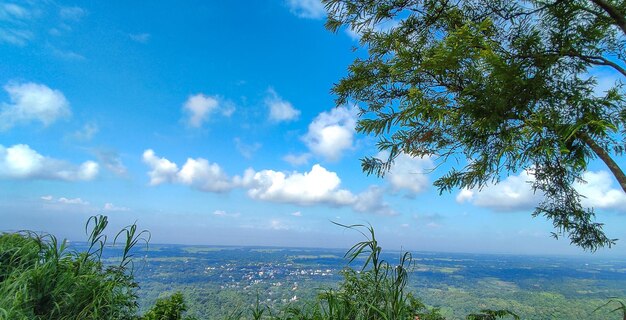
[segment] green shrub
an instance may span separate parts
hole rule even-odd
[[[166,298],[158,299],[155,304],[141,319],[144,320],[193,320],[191,317],[187,317],[183,318],[183,313],[187,310],[187,306],[184,301],[182,293],[178,292]]]
[[[88,251],[82,252],[68,250],[66,240],[59,243],[56,237],[47,234],[41,235],[31,232],[8,233],[0,234],[0,319],[58,319],[62,320],[81,319],[136,319],[137,303],[136,290],[139,286],[133,281],[132,268],[128,267],[132,260],[131,250],[138,241],[145,240],[144,236],[150,235],[144,231],[138,232],[134,224],[123,229],[116,237],[125,237],[124,253],[119,264],[106,266],[100,261],[107,237],[103,233],[108,223],[106,216],[96,216],[89,219],[85,228],[88,235]]]

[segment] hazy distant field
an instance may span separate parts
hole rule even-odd
[[[552,257],[436,253],[420,252],[413,255],[414,263],[410,286],[428,305],[439,307],[451,319],[460,319],[469,313],[483,308],[512,310],[525,319],[622,319],[617,313],[609,313],[609,307],[593,312],[610,297],[626,298],[626,260],[592,259]],[[277,309],[292,303],[301,303],[313,297],[320,289],[332,287],[342,279],[340,272],[346,265],[342,250],[316,249],[222,247],[151,245],[149,251],[139,253],[135,266],[135,275],[141,287],[140,294],[143,305],[150,305],[158,296],[182,290],[191,306],[190,311],[199,316],[214,319],[242,308],[246,308],[258,298],[271,307]],[[393,263],[400,254],[388,253],[385,258]],[[355,262],[354,268],[361,267]]]

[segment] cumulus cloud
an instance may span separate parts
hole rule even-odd
[[[224,172],[218,164],[212,163],[205,159],[201,158],[194,159],[188,158],[186,162],[179,171],[177,164],[165,158],[160,158],[156,156],[153,150],[149,149],[143,153],[143,160],[151,169],[148,174],[150,177],[150,185],[157,185],[165,183],[178,183],[190,186],[202,191],[215,192],[223,192],[232,189],[234,185],[231,180]]]
[[[177,178],[178,182],[188,185],[203,191],[216,192],[222,192],[227,191],[233,188],[233,185],[231,181],[218,164],[208,162],[208,160],[200,158],[195,159],[189,158],[177,174]]]
[[[389,183],[393,191],[396,192],[405,191],[407,195],[412,196],[425,191],[429,185],[429,181],[427,175],[427,171],[433,168],[433,162],[429,157],[415,158],[403,153],[396,158],[385,178]],[[388,153],[381,152],[377,156],[377,158],[386,161],[388,157]]]
[[[468,202],[480,207],[490,208],[496,211],[511,211],[530,210],[536,207],[543,197],[539,194],[535,194],[531,187],[531,183],[535,180],[534,176],[525,170],[518,175],[512,175],[497,184],[488,186],[479,191],[466,189],[461,190],[456,199],[458,203]]]
[[[236,178],[238,184],[247,189],[248,196],[253,199],[265,201],[295,204],[300,205],[312,205],[323,204],[338,207],[351,207],[355,212],[385,215],[394,215],[398,214],[383,200],[384,190],[376,186],[372,186],[362,193],[356,195],[346,189],[340,188],[341,181],[336,172],[330,171],[318,164],[314,164],[309,172],[295,172],[287,173],[271,170],[264,170],[257,172],[252,169],[246,170],[244,176]]]
[[[380,215],[397,215],[398,213],[390,207],[388,203],[384,202],[383,196],[385,191],[381,188],[376,186],[370,186],[367,190],[359,194],[354,204],[353,205],[353,209],[358,212],[364,213],[368,213]]]
[[[509,176],[498,184],[487,186],[480,191],[467,189],[463,189],[456,195],[456,201],[460,203],[468,202],[478,206],[492,209],[496,211],[505,211],[530,210],[536,207],[544,197],[540,193],[535,194],[532,190],[531,183],[535,180],[534,176],[527,171],[523,171],[518,175]],[[626,212],[626,194],[620,189],[613,187],[613,179],[609,172],[601,170],[596,172],[590,171],[584,173],[582,177],[585,183],[575,183],[574,188],[585,198],[581,199],[583,206],[591,208],[604,209]]]
[[[46,127],[59,119],[69,117],[71,113],[69,103],[61,91],[51,89],[43,84],[29,83],[10,83],[4,86],[4,90],[8,93],[11,103],[2,103],[2,107],[0,111],[0,130],[7,130],[18,124],[39,121]]]
[[[626,194],[622,189],[613,188],[613,178],[608,171],[589,171],[584,173],[582,178],[587,182],[585,183],[576,183],[574,186],[577,191],[585,197],[582,201],[583,205],[594,208],[615,210],[617,211],[626,212]]]
[[[174,182],[176,180],[176,176],[178,172],[178,168],[176,164],[164,158],[160,158],[156,156],[153,150],[149,149],[144,151],[143,156],[143,160],[152,170],[148,174],[150,177],[150,185],[158,185],[164,183]]]
[[[327,160],[331,161],[335,161],[339,159],[344,151],[353,147],[353,143],[356,123],[356,115],[354,111],[344,107],[333,108],[330,112],[323,112],[316,117],[309,125],[307,134],[302,138],[307,147],[315,154],[321,156]]]
[[[47,157],[40,154],[25,144],[19,144],[8,147],[0,146],[0,178],[7,179],[40,179],[63,180],[67,181],[90,180],[96,177],[100,168],[97,163],[92,161],[87,161],[79,165],[75,165],[68,162]]]
[[[341,181],[337,173],[330,171],[318,164],[313,165],[309,172],[284,172],[272,170],[266,170],[256,171],[252,168],[246,169],[243,175],[230,178],[219,165],[202,158],[189,158],[180,170],[175,163],[165,158],[159,158],[151,149],[144,151],[143,160],[151,169],[148,173],[151,185],[157,185],[165,183],[175,183],[189,186],[202,191],[219,193],[238,188],[244,189],[249,197],[255,200],[308,206],[315,205],[326,205],[334,207],[351,207],[355,212],[385,215],[394,215],[398,214],[383,200],[384,191],[381,187],[372,186],[365,191],[357,195],[348,190],[341,187]],[[225,215],[219,209],[214,215]],[[295,216],[302,215],[299,211],[291,214]]]
[[[302,215],[301,211],[296,211],[292,213],[291,214],[291,215],[297,217],[301,217]]]
[[[204,122],[208,120],[209,115],[217,108],[219,104],[217,98],[203,95],[205,94],[199,94],[190,96],[183,106],[183,110],[187,113],[188,117],[187,120],[188,124],[192,127],[200,127]]]
[[[296,120],[299,116],[301,112],[293,107],[291,103],[283,99],[272,89],[272,88],[268,89],[268,94],[264,101],[265,105],[270,109],[269,117],[270,121],[277,122]]]
[[[251,198],[260,200],[307,205],[322,203],[337,206],[349,205],[355,202],[356,198],[350,191],[339,188],[341,181],[336,173],[327,170],[319,164],[315,164],[309,172],[300,173],[298,172],[287,173],[271,170],[264,170],[256,172],[252,169],[246,170],[244,176],[240,178],[240,184],[248,189],[248,194]]]
[[[218,96],[208,96],[201,93],[189,97],[183,105],[183,111],[186,116],[186,122],[191,127],[198,128],[200,127],[209,120],[211,113],[219,112],[224,116],[230,117],[234,111],[232,104],[221,100]]]
[[[326,15],[326,11],[323,5],[320,0],[287,0],[287,4],[291,12],[295,15],[301,18],[314,19],[323,19]]]

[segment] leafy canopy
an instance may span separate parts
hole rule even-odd
[[[615,243],[616,239],[608,238],[595,218],[594,210],[581,205],[581,196],[573,187],[573,183],[581,180],[590,160],[600,157],[626,192],[626,177],[614,158],[623,155],[626,145],[626,110],[622,80],[626,75],[625,37],[626,33],[626,0],[512,0],[323,0],[328,12],[327,28],[333,31],[346,26],[361,35],[360,44],[367,49],[367,57],[355,59],[346,76],[333,87],[338,104],[354,102],[361,108],[357,131],[378,136],[378,148],[389,152],[386,160],[369,157],[362,159],[362,169],[369,174],[384,175],[395,158],[402,153],[415,157],[429,156],[452,165],[451,169],[433,183],[442,192],[462,188],[481,188],[515,172],[527,170],[533,178],[530,182],[534,191],[545,196],[533,215],[543,215],[552,221],[556,231],[553,236],[567,235],[573,244],[592,251]],[[594,74],[609,73],[619,79],[603,92]]]

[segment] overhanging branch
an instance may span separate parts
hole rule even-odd
[[[606,150],[596,143],[587,133],[583,132],[578,132],[576,136],[586,143],[598,157],[605,163],[619,183],[622,189],[626,192],[626,176],[622,170],[619,166],[611,157]]]
[[[603,10],[612,18],[615,23],[623,32],[626,36],[626,19],[623,13],[620,12],[616,7],[604,0],[590,0],[595,4]]]

